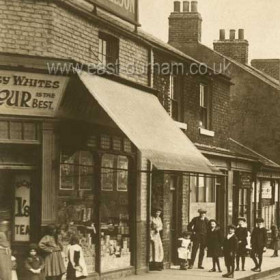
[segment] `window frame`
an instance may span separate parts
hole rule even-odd
[[[168,112],[172,119],[176,121],[180,121],[180,87],[178,87],[179,79],[179,77],[171,74],[169,77],[169,82],[168,101],[169,105]]]
[[[209,86],[203,83],[200,83],[199,88],[199,104],[200,108],[199,113],[199,124],[200,128],[205,128],[203,129],[211,130],[211,94],[209,88]]]

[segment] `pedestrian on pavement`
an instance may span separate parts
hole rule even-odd
[[[163,228],[163,224],[160,216],[163,210],[159,207],[157,207],[153,210],[153,214],[151,218],[150,231],[150,239],[151,243],[150,250],[150,270],[157,270],[159,271],[163,269],[163,262],[164,254],[162,242],[160,233],[162,232]]]
[[[35,244],[30,244],[28,252],[28,255],[25,261],[25,268],[27,272],[29,280],[43,280],[45,279],[44,274],[44,261],[42,257],[38,255],[38,246]]]
[[[11,254],[10,245],[4,232],[0,232],[0,279],[3,280],[11,280],[12,274],[12,267]]]
[[[261,218],[257,218],[256,221],[256,227],[253,229],[251,237],[251,246],[252,248],[251,253],[251,257],[253,260],[255,264],[255,266],[252,270],[252,271],[257,272],[261,272],[261,268],[263,259],[263,254],[266,250],[267,244],[267,231],[264,226],[264,220]]]
[[[272,241],[271,246],[274,251],[273,255],[270,257],[278,257],[278,253],[280,240],[279,235],[279,231],[276,225],[272,225],[271,228],[271,235]]]
[[[189,269],[193,268],[193,267],[198,249],[199,249],[199,253],[198,268],[201,269],[205,269],[202,265],[205,252],[206,244],[207,233],[209,225],[208,218],[207,220],[206,215],[207,211],[204,209],[200,209],[198,210],[199,216],[192,219],[188,226],[188,231],[190,231],[193,233],[192,236],[193,246],[191,259],[191,263],[189,267]]]
[[[185,231],[184,233],[183,231],[182,237],[178,239],[178,256],[180,263],[180,270],[187,270],[188,264],[188,262],[190,258],[192,246],[191,237],[192,233],[190,232]]]
[[[240,269],[240,260],[241,258],[242,266],[242,271],[245,271],[245,262],[247,251],[246,247],[247,245],[248,230],[247,228],[246,219],[243,217],[239,217],[238,220],[238,225],[235,233],[238,239],[238,249],[236,257],[236,271],[239,271]]]
[[[207,234],[207,257],[211,257],[212,259],[213,266],[211,270],[208,272],[216,272],[216,265],[219,272],[223,272],[221,270],[219,259],[219,258],[222,254],[222,249],[223,237],[220,229],[217,223],[214,219],[209,220],[210,228]]]
[[[227,268],[227,273],[223,275],[222,276],[226,278],[234,278],[235,260],[236,255],[238,248],[238,240],[235,234],[236,227],[233,225],[229,225],[228,228],[228,233],[223,243],[223,250],[226,268]]]
[[[63,275],[66,271],[64,263],[62,256],[62,252],[63,248],[61,244],[58,240],[58,234],[57,229],[55,225],[49,225],[47,228],[47,234],[41,239],[39,243],[39,247],[42,251],[46,253],[45,260],[45,270],[46,280],[61,280]]]

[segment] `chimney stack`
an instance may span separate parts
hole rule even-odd
[[[220,29],[220,40],[225,40],[225,29]]]
[[[181,2],[179,1],[174,1],[174,12],[180,13],[181,11]]]
[[[197,13],[198,11],[198,2],[196,1],[192,1],[191,4],[191,12]]]
[[[184,50],[184,44],[201,42],[201,33],[202,19],[200,14],[198,11],[198,1],[183,1],[183,12],[180,8],[180,2],[175,0],[174,5],[174,10],[169,17],[169,44],[178,49],[182,51]]]
[[[236,31],[233,29],[231,29],[230,32],[230,40],[235,40],[235,35]]]
[[[223,55],[243,64],[248,64],[248,55],[249,45],[248,41],[244,39],[244,29],[239,29],[238,32],[238,38],[236,38],[236,30],[232,29],[230,30],[229,35],[229,39],[226,39],[225,33],[225,29],[221,29],[220,32],[220,39],[216,41],[214,41],[214,50],[222,54]]]
[[[183,1],[183,12],[189,12],[190,5],[189,1]]]
[[[238,32],[238,39],[240,40],[244,40],[244,29],[239,29]]]

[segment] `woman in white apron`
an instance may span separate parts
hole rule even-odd
[[[153,212],[153,214],[151,218],[150,239],[151,243],[150,250],[150,270],[159,270],[159,271],[163,269],[163,262],[164,254],[163,247],[160,234],[162,232],[163,228],[163,224],[160,216],[162,212],[161,208],[156,208]]]

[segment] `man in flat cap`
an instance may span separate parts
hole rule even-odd
[[[251,253],[251,257],[255,264],[255,266],[252,270],[252,271],[257,272],[261,272],[261,268],[263,259],[263,254],[266,250],[267,244],[267,231],[264,226],[264,219],[260,218],[256,218],[256,227],[253,229],[251,237],[251,246],[252,248]]]
[[[206,246],[206,241],[209,221],[206,217],[206,212],[208,212],[204,209],[200,209],[198,210],[199,216],[196,217],[192,219],[192,220],[188,225],[188,231],[191,231],[193,234],[192,238],[193,242],[193,246],[192,251],[191,260],[189,268],[191,269],[193,267],[198,249],[199,247],[199,253],[198,268],[201,269],[205,269],[202,265],[203,260]]]

